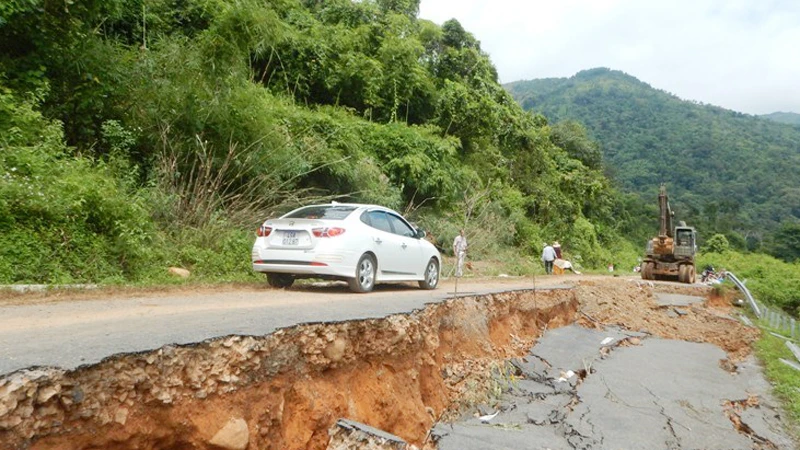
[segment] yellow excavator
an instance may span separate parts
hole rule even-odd
[[[694,284],[696,277],[695,260],[697,231],[692,227],[688,226],[682,221],[673,228],[673,220],[674,213],[670,208],[665,184],[661,184],[658,198],[660,211],[660,230],[658,236],[648,241],[645,254],[641,268],[641,278],[647,280],[676,280],[683,283]]]

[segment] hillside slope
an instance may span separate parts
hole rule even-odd
[[[584,123],[591,135],[601,142],[604,157],[613,175],[625,189],[654,198],[660,182],[666,182],[680,218],[689,220],[701,227],[705,236],[714,231],[724,232],[736,228],[745,237],[760,236],[764,229],[774,229],[779,223],[800,219],[800,128],[704,104],[682,100],[622,72],[599,68],[581,72],[570,78],[556,78],[514,82],[505,86],[524,109],[544,114],[553,122],[575,120]]]
[[[775,112],[773,113],[760,115],[759,117],[777,122],[794,125],[800,125],[800,114],[789,112]]]
[[[627,205],[604,177],[596,150],[584,141],[561,147],[560,129],[550,127],[543,116],[525,113],[498,81],[496,69],[476,38],[453,19],[440,25],[417,18],[419,1],[333,0],[327,2],[239,0],[88,0],[68,9],[49,2],[15,2],[0,11],[0,283],[170,282],[167,266],[190,268],[194,279],[251,279],[249,253],[254,231],[263,220],[303,204],[335,200],[382,204],[400,210],[446,244],[463,227],[470,237],[470,256],[497,255],[499,251],[538,253],[544,240],[563,239],[588,267],[610,261],[612,248],[624,241]]]

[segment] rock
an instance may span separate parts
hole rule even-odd
[[[641,339],[636,337],[632,337],[628,339],[628,340],[631,345],[637,345],[637,346],[641,344]]]
[[[130,411],[126,408],[119,408],[116,412],[115,414],[114,421],[120,424],[121,425],[125,425],[129,412]]]
[[[212,445],[228,450],[245,450],[249,442],[249,431],[247,423],[244,419],[232,417],[223,428],[219,430],[209,442]]]
[[[188,278],[191,274],[189,270],[181,268],[175,267],[172,267],[168,268],[168,273],[175,276],[182,278]]]
[[[16,427],[22,423],[22,419],[18,416],[11,416],[7,418],[0,419],[0,430],[8,430]]]
[[[344,356],[346,345],[346,341],[340,337],[333,340],[334,341],[327,345],[323,353],[327,358],[333,362],[337,362],[341,360]]]

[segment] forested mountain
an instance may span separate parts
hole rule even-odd
[[[639,221],[628,220],[636,202],[616,194],[603,174],[598,148],[579,130],[550,126],[543,116],[524,112],[498,82],[496,71],[477,39],[454,20],[439,25],[417,18],[419,0],[91,0],[64,3],[34,0],[0,4],[0,282],[124,281],[158,278],[166,265],[183,265],[201,276],[224,278],[250,272],[248,256],[254,228],[267,216],[310,201],[330,200],[374,202],[404,210],[445,242],[466,225],[474,256],[491,255],[498,246],[517,246],[526,254],[540,251],[542,240],[562,239],[589,264],[607,263],[622,234],[634,232]]]
[[[800,125],[800,114],[789,112],[775,112],[768,114],[760,115],[760,117],[778,122],[783,123],[794,125]]]
[[[525,109],[543,114],[553,122],[576,121],[586,125],[590,135],[599,142],[610,173],[626,191],[639,193],[654,202],[659,184],[666,182],[677,217],[697,226],[704,236],[721,231],[741,244],[746,237],[751,247],[758,246],[765,230],[775,231],[782,223],[796,223],[800,218],[800,128],[713,106],[684,100],[640,81],[620,71],[600,68],[581,72],[570,78],[556,78],[514,82],[505,86]]]

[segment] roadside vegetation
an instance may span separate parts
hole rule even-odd
[[[765,332],[755,345],[756,353],[763,363],[767,376],[773,385],[773,391],[780,399],[784,408],[788,413],[796,436],[800,428],[800,372],[782,363],[779,359],[796,360],[782,340]]]
[[[34,0],[0,5],[0,283],[163,283],[169,266],[190,268],[196,281],[254,280],[248,263],[254,230],[265,218],[311,202],[335,200],[379,203],[399,210],[428,230],[447,253],[456,230],[465,227],[471,242],[470,256],[478,260],[496,255],[539,255],[542,243],[558,239],[587,269],[636,255],[626,239],[641,226],[635,205],[606,178],[599,148],[580,127],[551,126],[543,116],[523,111],[499,84],[496,71],[477,39],[454,20],[439,25],[417,18],[418,1],[336,1],[326,2],[230,0],[87,1],[67,6]]]

